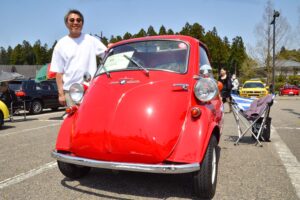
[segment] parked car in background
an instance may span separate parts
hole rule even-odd
[[[19,99],[25,101],[26,105],[26,110],[27,110],[32,114],[38,114],[42,112],[44,108],[50,108],[54,110],[56,110],[61,106],[58,101],[58,92],[56,82],[55,80],[48,80],[40,82],[36,82],[35,80],[29,79],[21,79],[17,80],[14,80],[9,82],[9,88],[15,91],[16,94]]]
[[[279,95],[299,95],[299,90],[300,90],[297,86],[293,85],[286,85],[281,88],[280,89]]]
[[[255,79],[253,80],[249,80],[244,82],[243,86],[239,89],[239,92],[241,97],[252,98],[258,98],[266,96],[266,95],[270,93],[268,92],[269,88],[265,86],[265,85],[262,81]]]
[[[78,104],[66,109],[68,114],[63,123],[59,132],[55,149],[51,155],[58,160],[59,170],[67,177],[74,179],[81,178],[89,172],[91,167],[140,172],[169,174],[192,173],[191,187],[200,198],[213,198],[216,189],[219,154],[218,145],[221,135],[223,120],[223,106],[219,93],[217,82],[210,73],[211,69],[206,46],[198,40],[187,36],[174,35],[172,36],[155,36],[125,40],[115,44],[108,49],[103,65],[99,68],[86,91],[84,86],[79,84],[72,85],[70,89],[70,96]]]

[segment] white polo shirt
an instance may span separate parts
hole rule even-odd
[[[83,76],[85,72],[89,72],[89,74],[93,77],[97,69],[96,56],[103,56],[106,49],[107,49],[105,45],[98,39],[88,34],[82,34],[77,38],[72,38],[67,35],[59,40],[56,45],[53,52],[50,71],[61,73],[63,73],[63,89],[68,90],[73,83],[83,83]]]

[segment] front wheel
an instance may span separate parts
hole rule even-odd
[[[62,174],[69,178],[74,179],[78,179],[82,177],[83,177],[88,174],[91,169],[90,167],[79,166],[74,164],[64,163],[66,162],[57,161],[59,170],[60,170]]]
[[[196,172],[193,178],[194,190],[197,196],[201,198],[209,199],[213,198],[213,197],[215,193],[217,181],[218,161],[217,141],[216,136],[212,135],[203,161],[202,162],[200,166],[200,171]]]

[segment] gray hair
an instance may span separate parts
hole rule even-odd
[[[68,11],[64,18],[65,25],[66,23],[67,25],[68,18],[70,14],[75,14],[79,15],[82,20],[82,25],[84,22],[84,18],[81,12],[75,9],[72,9]]]

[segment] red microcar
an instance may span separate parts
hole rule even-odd
[[[280,95],[299,95],[299,88],[297,86],[293,85],[286,85],[288,86],[284,86],[283,88],[280,88]]]
[[[171,36],[154,36],[127,40],[116,43],[108,49],[102,63],[90,82],[88,88],[80,84],[74,84],[70,89],[70,96],[78,105],[66,109],[67,115],[61,127],[57,138],[56,147],[51,155],[58,160],[58,168],[66,177],[77,179],[87,174],[91,168],[99,168],[140,172],[169,174],[192,173],[191,185],[199,197],[212,198],[215,194],[217,179],[219,152],[218,143],[221,135],[223,123],[223,105],[220,99],[217,81],[213,78],[206,46],[198,40],[187,36],[173,35]]]

